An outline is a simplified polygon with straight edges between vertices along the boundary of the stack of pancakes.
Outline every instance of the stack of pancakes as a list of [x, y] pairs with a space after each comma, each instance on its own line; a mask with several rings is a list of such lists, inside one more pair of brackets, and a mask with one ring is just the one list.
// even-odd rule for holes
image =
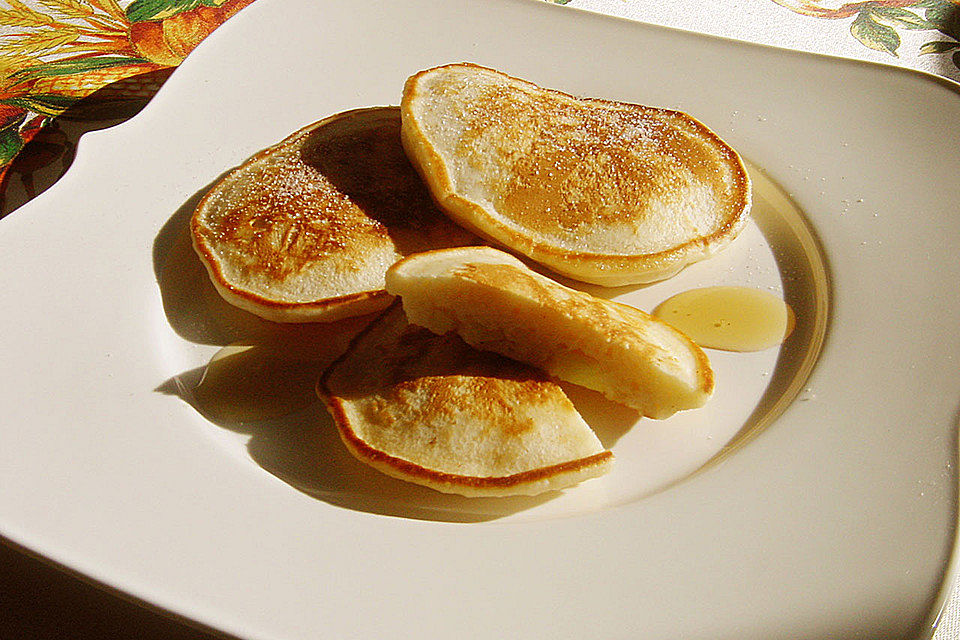
[[332, 116], [299, 131], [230, 172], [202, 199], [191, 220], [192, 241], [216, 288], [229, 303], [276, 322], [320, 322], [379, 312], [344, 355], [323, 374], [318, 387], [348, 449], [359, 459], [388, 474], [448, 492], [470, 495], [534, 494], [559, 489], [608, 472], [612, 459], [554, 379], [586, 386], [655, 419], [704, 404], [713, 390], [712, 372], [705, 354], [681, 332], [637, 309], [566, 287], [527, 265], [526, 260], [574, 280], [605, 285], [640, 283], [664, 278], [726, 246], [741, 230], [749, 212], [749, 179], [738, 155], [702, 124], [682, 112], [569, 96], [473, 64], [456, 64], [420, 72], [407, 80], [400, 107], [360, 109]]

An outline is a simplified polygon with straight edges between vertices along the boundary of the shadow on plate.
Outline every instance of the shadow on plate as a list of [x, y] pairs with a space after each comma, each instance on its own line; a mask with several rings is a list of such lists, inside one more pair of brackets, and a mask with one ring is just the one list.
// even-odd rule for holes
[[136, 638], [140, 640], [240, 640], [234, 636], [212, 629], [84, 575], [0, 536], [0, 559], [4, 580], [0, 582], [0, 637], [23, 640], [54, 638], [92, 639], [97, 638]]
[[[222, 347], [209, 363], [171, 378], [156, 390], [179, 396], [214, 426], [250, 436], [247, 452], [261, 467], [304, 493], [338, 506], [381, 515], [456, 522], [472, 522], [496, 519], [528, 509], [560, 496], [560, 492], [532, 498], [466, 498], [441, 493], [380, 474], [354, 459], [340, 441], [336, 428], [313, 390], [320, 373], [347, 348], [351, 339], [370, 321], [370, 317], [348, 319], [333, 323], [285, 324], [268, 322], [228, 304], [216, 292], [190, 242], [187, 220], [206, 189], [191, 197], [162, 228], [154, 241], [154, 267], [167, 320], [174, 332], [188, 343]], [[757, 171], [754, 183], [766, 187], [755, 192], [754, 219], [774, 251], [786, 298], [798, 318], [793, 334], [784, 344], [765, 391], [752, 413], [729, 443], [701, 468], [707, 468], [725, 459], [763, 431], [795, 400], [805, 400], [802, 391], [826, 337], [830, 291], [827, 267], [815, 235], [788, 197]], [[608, 449], [637, 423], [637, 414], [586, 389], [564, 384], [565, 391]]]
[[[47, 190], [61, 178], [72, 164], [79, 139], [85, 133], [108, 128], [126, 121], [141, 111], [174, 70], [165, 68], [128, 77], [109, 84], [78, 100], [54, 119], [45, 123], [19, 151], [8, 167], [5, 181], [0, 183], [0, 219]], [[14, 147], [19, 143], [20, 136], [15, 127], [4, 132], [14, 137], [7, 142]]]
[[824, 252], [814, 230], [792, 199], [757, 166], [747, 163], [754, 187], [751, 216], [774, 251], [774, 256], [783, 286], [783, 298], [792, 309], [796, 320], [793, 331], [783, 344], [776, 362], [771, 372], [768, 386], [751, 414], [737, 434], [702, 468], [708, 468], [726, 459], [758, 435], [771, 424], [795, 401], [809, 401], [815, 396], [803, 389], [819, 357], [827, 336], [831, 295], [829, 271]]
[[[191, 245], [188, 228], [189, 217], [207, 188], [187, 200], [161, 229], [154, 242], [153, 263], [167, 321], [175, 333], [189, 343], [221, 347], [206, 365], [175, 375], [155, 390], [182, 398], [213, 426], [250, 436], [246, 449], [259, 466], [300, 491], [333, 505], [376, 514], [450, 522], [475, 522], [495, 519], [526, 510], [562, 495], [559, 491], [535, 497], [471, 498], [445, 494], [386, 476], [357, 461], [344, 447], [334, 424], [313, 390], [320, 373], [345, 350], [354, 336], [373, 319], [369, 316], [328, 323], [287, 324], [270, 322], [228, 304], [219, 296]], [[636, 421], [637, 413], [608, 401], [592, 391], [565, 385], [565, 390], [606, 447], [611, 447]]]

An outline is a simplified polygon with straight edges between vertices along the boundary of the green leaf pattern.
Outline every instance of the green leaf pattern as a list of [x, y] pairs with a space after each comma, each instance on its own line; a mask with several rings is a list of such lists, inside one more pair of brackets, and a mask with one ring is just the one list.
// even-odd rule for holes
[[852, 36], [868, 48], [896, 56], [902, 44], [900, 31], [915, 31], [932, 32], [936, 36], [943, 36], [920, 45], [917, 52], [921, 55], [938, 55], [952, 53], [952, 62], [960, 70], [960, 3], [956, 0], [916, 0], [910, 3], [899, 0], [871, 0], [837, 5], [833, 3], [828, 6], [820, 0], [773, 0], [799, 14], [825, 19], [837, 19], [853, 17], [849, 29]]
[[944, 41], [938, 40], [925, 43], [919, 49], [920, 54], [942, 54], [960, 48], [960, 42]]
[[900, 36], [894, 28], [879, 22], [875, 13], [866, 9], [856, 17], [850, 27], [851, 34], [866, 46], [872, 49], [896, 55], [901, 42]]
[[12, 161], [22, 147], [22, 141], [16, 128], [11, 127], [0, 130], [0, 164], [6, 164]]
[[926, 30], [935, 29], [935, 24], [913, 12], [901, 7], [891, 6], [877, 6], [868, 10], [870, 14], [876, 21], [887, 24], [894, 28], [898, 27], [913, 30]]
[[226, 0], [134, 0], [126, 9], [127, 18], [131, 22], [157, 21], [201, 6], [215, 7], [224, 4]]
[[148, 63], [148, 60], [131, 56], [98, 56], [92, 57], [75, 59], [71, 58], [51, 61], [32, 67], [27, 67], [18, 71], [14, 75], [21, 79], [73, 75], [97, 70], [130, 65], [140, 63]]

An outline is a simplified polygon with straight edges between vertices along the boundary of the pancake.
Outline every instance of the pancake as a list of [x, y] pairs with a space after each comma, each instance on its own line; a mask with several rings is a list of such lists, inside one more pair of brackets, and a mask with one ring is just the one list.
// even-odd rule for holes
[[562, 489], [609, 471], [613, 455], [606, 451], [559, 386], [537, 370], [494, 353], [477, 351], [452, 334], [441, 336], [409, 324], [398, 302], [370, 325], [345, 354], [324, 373], [318, 385], [318, 394], [324, 399], [346, 447], [355, 457], [384, 473], [441, 491], [469, 496], [531, 495]]
[[748, 216], [751, 195], [749, 178], [739, 155], [703, 124], [683, 112], [626, 103], [575, 97], [472, 64], [452, 64], [419, 72], [406, 81], [401, 104], [403, 146], [442, 208], [456, 221], [488, 239], [572, 279], [609, 286], [650, 282], [674, 275], [684, 266], [714, 254], [737, 236]]
[[426, 188], [406, 158], [399, 139], [400, 119], [397, 107], [380, 107], [343, 112], [308, 126], [249, 159], [218, 182], [200, 202], [191, 219], [192, 242], [219, 293], [230, 303], [267, 319], [282, 322], [329, 321], [384, 309], [392, 299], [384, 290], [384, 271], [403, 255], [421, 250], [474, 243], [477, 239], [447, 219], [434, 205]]
[[566, 287], [534, 271], [511, 255], [490, 247], [468, 247], [431, 251], [406, 257], [388, 270], [386, 281], [388, 291], [400, 297], [409, 321], [442, 335], [454, 332], [475, 348], [496, 352], [543, 369], [556, 377], [600, 392], [610, 399], [641, 411], [646, 416], [663, 419], [681, 410], [702, 406], [712, 394], [714, 385], [712, 369], [704, 352], [681, 332], [662, 321], [638, 309]]

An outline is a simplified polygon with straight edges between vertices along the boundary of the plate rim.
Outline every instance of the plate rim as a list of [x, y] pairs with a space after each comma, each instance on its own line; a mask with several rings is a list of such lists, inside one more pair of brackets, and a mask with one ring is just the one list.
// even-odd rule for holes
[[[596, 16], [604, 20], [614, 20], [634, 24], [642, 24], [649, 28], [656, 30], [676, 31], [693, 37], [720, 40], [734, 43], [738, 46], [755, 47], [787, 52], [792, 55], [804, 57], [810, 56], [850, 64], [895, 69], [900, 73], [907, 73], [944, 86], [960, 97], [960, 85], [946, 78], [918, 70], [879, 62], [859, 60], [818, 53], [784, 49], [769, 45], [704, 34], [601, 14], [574, 7], [551, 6], [539, 0], [499, 0], [504, 3], [520, 3], [540, 6], [547, 10], [563, 12], [572, 9]], [[166, 89], [178, 76], [180, 69], [178, 68], [157, 95], [150, 102], [145, 109], [130, 120], [114, 127], [84, 135], [100, 137], [104, 140], [122, 133], [128, 123], [148, 119], [152, 112], [162, 108], [163, 102], [171, 98], [158, 99], [173, 93], [174, 89]], [[952, 550], [945, 572], [945, 578], [941, 583], [939, 602], [934, 602], [928, 617], [935, 622], [946, 603], [946, 598], [949, 593], [949, 583], [956, 578], [957, 564], [956, 555], [956, 542], [957, 530], [954, 526]], [[206, 41], [198, 47], [199, 51], [217, 46], [218, 41], [231, 37], [231, 24], [234, 19], [245, 20], [242, 16], [254, 6], [264, 7], [270, 4], [269, 0], [263, 0], [247, 8], [228, 22], [211, 36], [209, 46]], [[37, 206], [30, 203], [12, 212], [4, 220], [24, 218], [35, 209], [41, 209], [47, 195], [46, 193], [36, 198]], [[7, 534], [5, 521], [0, 519], [0, 532], [6, 537], [28, 550], [35, 548]], [[51, 188], [47, 193], [56, 193], [68, 188], [70, 180], [64, 180]], [[59, 564], [54, 555], [39, 553], [46, 560]], [[167, 612], [163, 606], [144, 601], [149, 606]], [[131, 592], [116, 587], [116, 591], [123, 596], [129, 596]], [[183, 64], [191, 64], [191, 58], [195, 60], [199, 57], [192, 53]], [[99, 578], [92, 577], [88, 574], [81, 574], [86, 578], [99, 583]], [[951, 507], [955, 516], [957, 512], [958, 506], [955, 500]], [[81, 151], [78, 147], [77, 161], [75, 165], [81, 162]], [[8, 222], [0, 223], [0, 230], [10, 226]], [[185, 619], [205, 627], [204, 623], [188, 618]], [[106, 583], [108, 590], [113, 591], [114, 587]], [[174, 615], [180, 618], [180, 614], [170, 611]], [[570, 20], [576, 20], [577, 16], [571, 16]], [[268, 9], [261, 8], [265, 13]], [[251, 21], [255, 18], [246, 18]]]

